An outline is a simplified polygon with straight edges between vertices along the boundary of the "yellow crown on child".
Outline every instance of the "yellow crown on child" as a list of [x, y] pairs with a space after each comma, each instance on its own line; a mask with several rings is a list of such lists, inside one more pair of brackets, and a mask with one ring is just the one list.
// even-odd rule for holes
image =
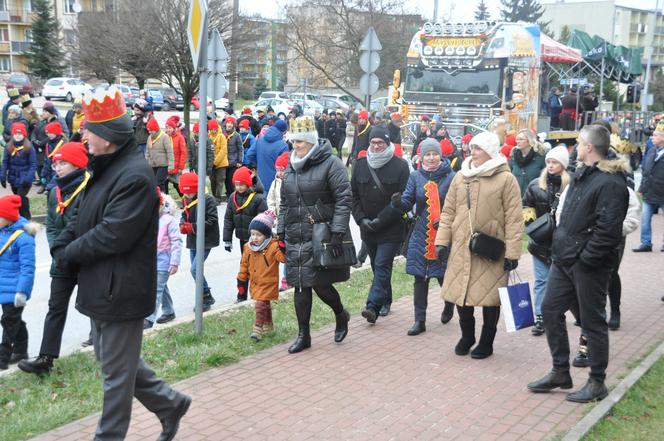
[[315, 123], [313, 118], [309, 116], [301, 116], [291, 121], [290, 126], [290, 132], [293, 134], [312, 132], [316, 132]]

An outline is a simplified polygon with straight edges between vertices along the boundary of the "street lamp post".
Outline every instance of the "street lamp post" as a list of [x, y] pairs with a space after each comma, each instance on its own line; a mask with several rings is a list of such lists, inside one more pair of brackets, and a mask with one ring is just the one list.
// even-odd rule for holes
[[652, 55], [654, 48], [654, 43], [655, 33], [657, 25], [659, 12], [659, 0], [656, 0], [656, 4], [654, 14], [652, 21], [651, 33], [647, 50], [647, 61], [643, 92], [641, 96], [641, 111], [648, 111], [648, 97], [650, 77], [651, 66], [652, 60]]

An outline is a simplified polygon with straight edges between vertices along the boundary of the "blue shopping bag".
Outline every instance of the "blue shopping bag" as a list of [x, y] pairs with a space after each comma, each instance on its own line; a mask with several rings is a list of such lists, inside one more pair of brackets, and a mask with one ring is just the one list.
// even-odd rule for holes
[[528, 282], [520, 282], [506, 287], [499, 288], [499, 294], [501, 303], [501, 307], [503, 311], [507, 332], [514, 332], [521, 329], [533, 326], [534, 320], [533, 305]]

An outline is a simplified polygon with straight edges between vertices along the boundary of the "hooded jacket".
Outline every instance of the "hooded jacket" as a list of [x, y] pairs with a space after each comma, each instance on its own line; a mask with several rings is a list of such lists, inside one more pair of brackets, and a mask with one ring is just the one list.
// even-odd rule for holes
[[25, 231], [18, 236], [0, 256], [0, 304], [13, 304], [16, 293], [20, 292], [26, 294], [28, 299], [30, 299], [34, 283], [35, 269], [35, 236], [38, 230], [37, 224], [30, 222], [21, 216], [17, 222], [0, 229], [0, 249], [2, 249], [15, 231], [20, 230]]
[[237, 277], [241, 281], [250, 281], [250, 287], [249, 292], [253, 300], [268, 301], [279, 300], [279, 263], [284, 263], [286, 260], [285, 254], [281, 251], [276, 240], [272, 238], [268, 245], [262, 251], [255, 251], [251, 250], [249, 243], [245, 244]]
[[244, 159], [244, 164], [256, 167], [259, 178], [265, 188], [269, 189], [276, 173], [275, 164], [277, 157], [288, 150], [288, 146], [283, 139], [283, 134], [277, 127], [273, 126], [267, 130], [263, 136], [259, 137], [253, 145], [246, 152]]
[[29, 185], [31, 186], [34, 178], [36, 167], [36, 154], [35, 150], [26, 138], [23, 145], [23, 150], [17, 151], [12, 155], [15, 150], [13, 138], [6, 144], [0, 172], [0, 182], [8, 182], [11, 186], [18, 187]]

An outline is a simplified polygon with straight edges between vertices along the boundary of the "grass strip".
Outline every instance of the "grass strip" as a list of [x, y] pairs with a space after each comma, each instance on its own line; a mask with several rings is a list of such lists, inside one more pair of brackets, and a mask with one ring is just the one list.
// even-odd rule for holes
[[[154, 368], [158, 375], [171, 383], [186, 379], [213, 368], [229, 365], [267, 348], [293, 340], [298, 330], [291, 294], [272, 304], [275, 332], [264, 337], [261, 342], [255, 343], [249, 338], [254, 318], [254, 308], [249, 306], [219, 314], [205, 315], [203, 336], [196, 336], [193, 331], [193, 323], [184, 323], [152, 334], [144, 340], [142, 356]], [[52, 375], [41, 378], [19, 372], [0, 378], [0, 440], [6, 441], [23, 440], [43, 433], [101, 410], [102, 394], [100, 369], [91, 352], [73, 354], [57, 360]], [[371, 270], [355, 271], [349, 281], [335, 285], [341, 294], [344, 305], [352, 314], [352, 320], [361, 320], [359, 313], [364, 307], [371, 280]], [[394, 300], [412, 293], [412, 277], [405, 274], [405, 262], [402, 260], [395, 264], [392, 280]], [[311, 319], [312, 331], [335, 322], [331, 310], [319, 300], [314, 300]], [[331, 331], [329, 335], [324, 337], [333, 338]]]

